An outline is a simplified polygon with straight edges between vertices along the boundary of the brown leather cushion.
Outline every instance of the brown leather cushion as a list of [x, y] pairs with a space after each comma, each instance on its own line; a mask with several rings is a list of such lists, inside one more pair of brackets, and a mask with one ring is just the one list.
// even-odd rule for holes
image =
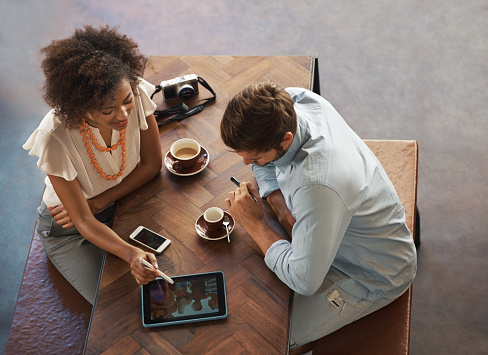
[[[314, 342], [313, 347], [313, 354], [408, 354], [409, 350], [411, 306], [412, 286], [403, 295], [389, 305], [353, 323], [348, 325], [329, 335]], [[366, 143], [379, 159], [393, 184], [405, 209], [407, 225], [415, 236], [417, 188], [418, 146], [416, 141], [409, 141], [365, 140]]]
[[392, 303], [377, 311], [348, 325], [333, 333], [315, 342], [313, 348], [313, 354], [369, 354], [373, 355], [382, 354], [408, 354], [409, 348], [411, 305], [411, 296], [412, 288], [410, 287], [406, 292]]
[[418, 158], [418, 145], [416, 141], [412, 140], [366, 140], [364, 141], [376, 156], [381, 163], [393, 184], [403, 206], [405, 210], [406, 225], [414, 235], [415, 229], [415, 224], [417, 200], [417, 180]]
[[37, 233], [35, 232], [32, 241], [13, 317], [5, 350], [5, 354], [83, 354], [84, 344], [88, 330], [92, 306], [65, 279], [47, 257], [44, 252]]

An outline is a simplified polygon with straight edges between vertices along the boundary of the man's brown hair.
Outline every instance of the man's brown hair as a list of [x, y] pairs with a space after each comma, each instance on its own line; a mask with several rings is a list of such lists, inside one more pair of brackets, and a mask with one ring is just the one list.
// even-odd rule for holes
[[294, 110], [292, 98], [284, 89], [269, 81], [267, 82], [257, 82], [249, 85], [243, 89], [231, 99], [226, 108], [220, 126], [221, 137], [225, 145], [236, 151], [255, 152], [266, 152], [272, 149], [278, 150], [286, 132], [295, 134], [297, 123], [296, 114]]

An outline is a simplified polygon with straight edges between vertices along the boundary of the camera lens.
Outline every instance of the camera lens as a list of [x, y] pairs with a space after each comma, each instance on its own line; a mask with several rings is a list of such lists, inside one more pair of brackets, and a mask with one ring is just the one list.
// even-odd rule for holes
[[194, 96], [195, 92], [195, 91], [192, 85], [188, 84], [185, 84], [181, 86], [178, 92], [178, 98], [182, 100], [186, 100], [191, 98]]

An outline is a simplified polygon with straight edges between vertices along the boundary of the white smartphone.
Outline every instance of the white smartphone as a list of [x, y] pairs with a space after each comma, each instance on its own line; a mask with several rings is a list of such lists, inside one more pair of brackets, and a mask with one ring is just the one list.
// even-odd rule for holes
[[162, 253], [163, 251], [171, 242], [170, 240], [157, 233], [150, 230], [143, 226], [139, 226], [130, 236], [130, 240], [131, 239], [143, 245], [158, 254]]

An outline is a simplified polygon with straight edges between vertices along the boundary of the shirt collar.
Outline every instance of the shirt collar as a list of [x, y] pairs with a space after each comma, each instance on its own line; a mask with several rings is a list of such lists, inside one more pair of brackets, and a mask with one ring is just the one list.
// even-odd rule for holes
[[306, 129], [306, 127], [303, 127], [304, 121], [303, 123], [297, 114], [297, 128], [295, 133], [291, 144], [289, 148], [285, 154], [277, 160], [272, 163], [281, 170], [285, 169], [291, 164], [299, 150], [300, 150], [303, 144], [303, 133]]

